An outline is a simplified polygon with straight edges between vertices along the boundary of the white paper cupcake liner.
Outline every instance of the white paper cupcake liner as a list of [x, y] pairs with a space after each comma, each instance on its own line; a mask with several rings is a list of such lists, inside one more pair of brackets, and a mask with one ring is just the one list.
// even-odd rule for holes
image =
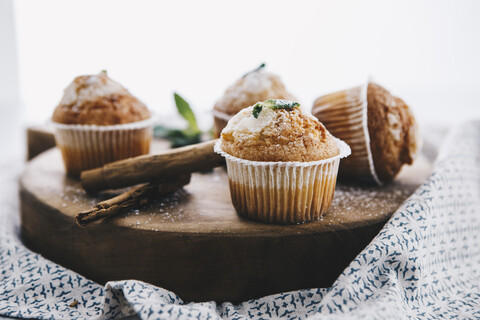
[[79, 177], [81, 171], [100, 167], [107, 163], [127, 158], [149, 153], [150, 149], [150, 145], [153, 135], [153, 117], [146, 120], [126, 124], [102, 126], [94, 125], [69, 125], [52, 122], [55, 128], [55, 138], [57, 146], [61, 151], [67, 174], [73, 177]]
[[343, 141], [336, 139], [339, 150], [339, 155], [328, 159], [310, 162], [271, 162], [253, 161], [237, 158], [221, 150], [221, 141], [216, 143], [214, 150], [226, 158], [232, 203], [239, 215], [250, 219], [273, 223], [288, 224], [302, 223], [319, 219], [328, 209], [333, 198], [340, 159], [346, 157], [350, 154], [350, 147]]
[[351, 147], [352, 155], [344, 160], [339, 174], [342, 176], [359, 178], [373, 181], [380, 185], [382, 184], [377, 175], [375, 169], [370, 144], [370, 137], [368, 129], [367, 109], [368, 105], [367, 96], [368, 82], [364, 85], [326, 95], [315, 100], [312, 114], [316, 116], [333, 135], [345, 141]]

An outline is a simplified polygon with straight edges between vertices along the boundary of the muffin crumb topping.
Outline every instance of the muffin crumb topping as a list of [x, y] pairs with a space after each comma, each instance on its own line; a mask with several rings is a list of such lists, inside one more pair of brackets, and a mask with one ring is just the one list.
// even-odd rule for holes
[[339, 151], [334, 138], [316, 118], [302, 111], [298, 103], [285, 100], [276, 100], [272, 99], [254, 105], [244, 109], [232, 118], [222, 132], [222, 149], [232, 155], [244, 159], [255, 161], [281, 161], [285, 162], [294, 161], [306, 162], [326, 159], [338, 155]]
[[97, 75], [84, 75], [76, 77], [68, 87], [64, 90], [64, 94], [52, 117], [53, 122], [65, 124], [78, 124], [111, 125], [129, 123], [144, 120], [150, 118], [150, 113], [145, 105], [130, 93], [121, 85], [107, 76], [106, 72], [101, 72]]

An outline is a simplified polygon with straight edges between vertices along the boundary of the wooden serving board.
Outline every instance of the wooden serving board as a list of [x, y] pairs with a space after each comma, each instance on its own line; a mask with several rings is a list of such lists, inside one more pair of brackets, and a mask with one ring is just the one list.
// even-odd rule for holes
[[223, 167], [206, 174], [196, 173], [185, 188], [136, 210], [94, 224], [87, 228], [79, 228], [73, 220], [76, 214], [92, 207], [109, 195], [94, 198], [85, 193], [78, 182], [65, 176], [59, 150], [55, 148], [41, 154], [27, 164], [20, 181], [21, 217], [21, 235], [25, 244], [34, 251], [101, 284], [111, 280], [133, 279], [142, 280], [173, 291], [186, 301], [204, 301], [209, 300], [237, 302], [270, 294], [299, 289], [330, 286], [347, 265], [373, 238], [396, 209], [427, 177], [432, 169], [430, 163], [422, 159], [403, 171], [395, 183], [382, 187], [338, 183], [332, 206], [322, 220], [299, 225], [274, 225], [251, 221], [238, 217], [231, 203], [226, 172]]

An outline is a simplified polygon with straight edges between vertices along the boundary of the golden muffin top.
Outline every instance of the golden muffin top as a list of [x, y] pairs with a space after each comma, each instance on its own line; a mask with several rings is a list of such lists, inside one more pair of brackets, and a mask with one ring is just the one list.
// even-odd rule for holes
[[59, 104], [54, 111], [52, 118], [54, 122], [65, 124], [113, 125], [129, 123], [144, 120], [150, 118], [150, 113], [146, 106], [117, 82], [109, 78], [105, 72], [102, 72], [97, 75], [84, 75], [76, 77], [68, 87], [64, 91], [63, 97]]
[[221, 147], [224, 152], [236, 157], [253, 161], [272, 161], [289, 162], [293, 161], [302, 162], [322, 160], [336, 156], [339, 152], [335, 139], [316, 118], [300, 109], [299, 103], [286, 100], [270, 99], [263, 102], [259, 102], [254, 105], [242, 110], [231, 119], [221, 133]]

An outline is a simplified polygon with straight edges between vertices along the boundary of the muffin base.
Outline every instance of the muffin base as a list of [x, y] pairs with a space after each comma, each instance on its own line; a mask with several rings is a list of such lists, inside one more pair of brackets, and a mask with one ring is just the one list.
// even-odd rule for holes
[[232, 202], [239, 215], [251, 219], [270, 223], [287, 224], [297, 224], [317, 220], [327, 211], [333, 198], [340, 159], [350, 154], [350, 149], [347, 144], [340, 140], [336, 139], [340, 152], [337, 156], [323, 160], [311, 162], [269, 162], [251, 161], [234, 157], [222, 151], [219, 142], [215, 145], [215, 151], [226, 158], [227, 168]]
[[67, 175], [78, 179], [82, 171], [103, 166], [105, 164], [119, 160], [149, 153], [153, 134], [152, 121], [149, 119], [142, 121], [120, 125], [103, 126], [87, 125], [67, 125], [55, 123], [55, 140], [57, 145], [61, 151]]

